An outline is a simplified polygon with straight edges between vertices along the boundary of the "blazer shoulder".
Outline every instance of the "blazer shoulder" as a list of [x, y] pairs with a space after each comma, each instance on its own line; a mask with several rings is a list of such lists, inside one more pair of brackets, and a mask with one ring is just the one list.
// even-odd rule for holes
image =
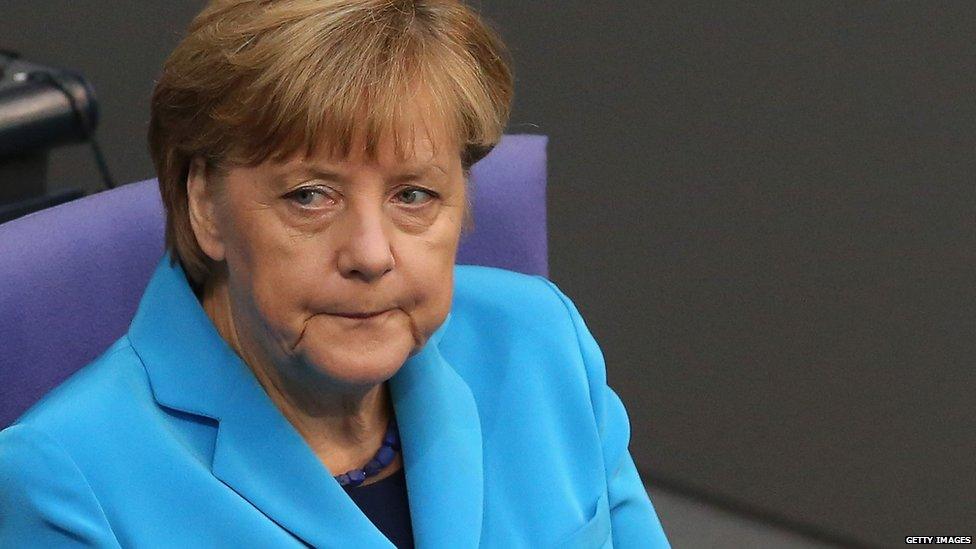
[[456, 283], [465, 286], [474, 284], [496, 288], [516, 289], [525, 284], [532, 284], [545, 277], [537, 275], [532, 275], [496, 267], [477, 265], [455, 265]]
[[117, 421], [127, 403], [138, 397], [139, 389], [148, 390], [148, 380], [141, 362], [128, 340], [127, 336], [123, 336], [109, 347], [103, 354], [74, 373], [44, 396], [15, 421], [13, 425], [24, 425], [68, 444], [76, 435], [85, 436], [103, 431], [106, 427]]
[[[574, 380], [581, 388], [605, 382], [605, 371], [598, 364], [585, 361], [595, 343], [573, 302], [552, 282], [544, 277], [488, 267], [464, 266], [457, 269], [451, 322], [441, 346], [466, 378], [508, 376], [510, 372], [504, 365], [515, 359], [517, 363], [534, 365], [531, 369], [519, 371], [519, 378], [528, 388], [534, 381], [544, 386], [557, 379], [567, 382]], [[487, 369], [480, 367], [487, 359], [497, 366]]]
[[61, 444], [43, 432], [22, 424], [16, 424], [0, 432], [0, 478], [4, 479], [0, 492], [0, 538], [12, 546], [39, 546], [60, 547], [65, 546], [116, 547], [120, 546], [101, 506], [84, 474]]
[[[568, 300], [555, 284], [543, 276], [526, 274], [494, 267], [463, 265], [456, 268], [454, 305], [460, 314], [474, 312], [479, 314], [492, 313], [505, 316], [508, 321], [518, 324], [522, 323], [557, 322], [561, 319], [569, 320], [564, 299]], [[571, 327], [573, 323], [567, 322], [564, 327]]]

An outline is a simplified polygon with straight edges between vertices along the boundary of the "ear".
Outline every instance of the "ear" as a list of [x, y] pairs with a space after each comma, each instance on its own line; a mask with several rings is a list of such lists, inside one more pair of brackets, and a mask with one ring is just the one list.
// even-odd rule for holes
[[203, 252], [215, 262], [224, 261], [225, 247], [224, 242], [220, 232], [216, 214], [215, 182], [208, 180], [208, 171], [205, 163], [201, 158], [196, 158], [191, 161], [188, 173], [187, 183], [189, 216], [191, 225], [197, 241]]

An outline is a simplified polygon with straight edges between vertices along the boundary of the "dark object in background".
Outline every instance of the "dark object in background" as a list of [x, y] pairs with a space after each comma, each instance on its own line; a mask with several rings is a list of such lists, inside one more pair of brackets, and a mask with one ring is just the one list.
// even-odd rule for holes
[[90, 141], [107, 187], [114, 187], [97, 144], [92, 140], [98, 119], [98, 109], [93, 88], [81, 74], [44, 66], [19, 60], [15, 54], [0, 51], [0, 223], [84, 195], [82, 191], [72, 190], [54, 195], [46, 195], [46, 170], [48, 150], [61, 145]]
[[15, 156], [19, 156], [69, 143], [83, 142], [90, 136], [97, 124], [98, 110], [92, 87], [80, 74], [41, 66], [10, 57], [6, 65], [0, 59], [0, 159]]

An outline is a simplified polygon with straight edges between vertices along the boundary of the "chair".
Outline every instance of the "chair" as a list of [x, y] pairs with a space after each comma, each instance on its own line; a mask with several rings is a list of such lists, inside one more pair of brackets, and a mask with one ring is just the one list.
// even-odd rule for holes
[[[164, 219], [156, 180], [147, 180], [90, 196], [0, 225], [0, 428], [6, 427], [49, 390], [96, 357], [126, 331], [144, 289], [163, 252]], [[547, 275], [546, 208], [546, 136], [507, 134], [491, 153], [471, 169], [475, 229], [461, 241], [457, 262], [499, 267], [531, 274]]]

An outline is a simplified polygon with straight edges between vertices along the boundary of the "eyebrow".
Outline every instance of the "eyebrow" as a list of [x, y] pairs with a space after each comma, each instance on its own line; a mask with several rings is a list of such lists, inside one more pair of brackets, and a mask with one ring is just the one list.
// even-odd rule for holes
[[[285, 172], [287, 176], [309, 176], [313, 178], [336, 182], [345, 184], [349, 181], [344, 175], [337, 171], [321, 166], [308, 164], [301, 167]], [[420, 179], [426, 175], [439, 172], [446, 175], [447, 171], [442, 167], [436, 164], [425, 164], [423, 165], [411, 166], [390, 178], [390, 182], [395, 183], [401, 183], [413, 181]]]

